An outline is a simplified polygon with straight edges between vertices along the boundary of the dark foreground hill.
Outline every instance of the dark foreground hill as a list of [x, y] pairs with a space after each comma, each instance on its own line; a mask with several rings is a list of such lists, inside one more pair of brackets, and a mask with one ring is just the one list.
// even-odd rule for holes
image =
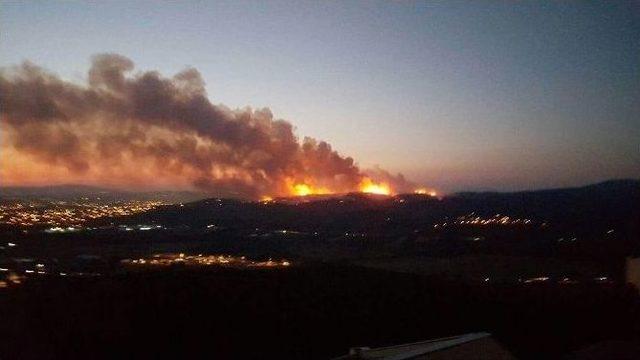
[[530, 286], [468, 285], [427, 277], [349, 266], [310, 265], [279, 270], [245, 270], [223, 269], [199, 270], [173, 269], [169, 271], [133, 273], [90, 280], [85, 279], [32, 282], [0, 296], [0, 357], [4, 359], [169, 358], [249, 358], [326, 359], [346, 353], [349, 347], [358, 346], [376, 347], [478, 331], [489, 331], [517, 357], [523, 359], [559, 358], [584, 347], [603, 341], [638, 341], [640, 303], [637, 294], [623, 285], [578, 285], [564, 286], [545, 284]]

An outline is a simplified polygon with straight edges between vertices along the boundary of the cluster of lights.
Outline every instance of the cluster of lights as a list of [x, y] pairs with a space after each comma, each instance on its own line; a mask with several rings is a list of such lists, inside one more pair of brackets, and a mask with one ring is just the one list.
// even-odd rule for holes
[[44, 204], [20, 204], [0, 205], [0, 223], [19, 226], [49, 225], [53, 227], [53, 232], [63, 232], [63, 230], [73, 231], [74, 228], [80, 226], [87, 221], [104, 217], [126, 216], [151, 210], [163, 204], [162, 202], [156, 201], [123, 201], [109, 204], [88, 202], [73, 203], [57, 202]]
[[23, 284], [30, 278], [46, 276], [51, 277], [51, 276], [56, 277], [92, 277], [101, 276], [102, 274], [94, 272], [75, 272], [51, 271], [51, 269], [47, 269], [45, 265], [37, 262], [34, 267], [31, 268], [13, 269], [9, 267], [0, 267], [0, 288], [6, 288]]
[[445, 222], [433, 225], [434, 228], [445, 227], [451, 225], [477, 225], [481, 226], [486, 225], [529, 225], [533, 223], [532, 219], [520, 218], [511, 218], [511, 217], [499, 214], [495, 214], [494, 216], [487, 218], [475, 215], [474, 213], [458, 217], [451, 222]]
[[[541, 276], [526, 278], [518, 278], [518, 282], [522, 284], [528, 285], [535, 284], [552, 283], [556, 283], [562, 285], [570, 285], [579, 284], [581, 281], [569, 277], [565, 277], [553, 279], [549, 276]], [[612, 281], [609, 277], [605, 276], [599, 276], [592, 278], [593, 282], [604, 284], [612, 283]], [[482, 282], [488, 283], [492, 281], [490, 277], [485, 277]]]
[[[23, 283], [26, 277], [24, 275], [20, 275], [14, 272], [9, 272], [7, 276], [2, 280], [0, 280], [0, 289], [3, 288], [7, 288], [12, 285], [19, 285]], [[0, 272], [7, 271], [9, 270], [0, 268]]]
[[148, 258], [130, 259], [122, 260], [122, 264], [136, 266], [168, 266], [172, 265], [201, 266], [222, 266], [246, 268], [262, 268], [285, 267], [290, 266], [290, 262], [286, 260], [275, 261], [270, 259], [267, 261], [258, 261], [250, 260], [243, 256], [238, 257], [227, 255], [205, 255], [201, 254], [195, 255], [188, 255], [181, 253], [179, 254], [156, 254]]
[[[148, 258], [128, 259], [121, 260], [121, 264], [126, 267], [162, 267], [174, 265], [182, 265], [196, 267], [219, 266], [238, 268], [280, 268], [292, 266], [288, 260], [277, 260], [257, 261], [248, 259], [242, 255], [241, 257], [226, 255], [187, 255], [183, 253], [177, 254], [156, 254]], [[14, 285], [18, 285], [23, 283], [30, 278], [43, 276], [54, 277], [92, 277], [101, 276], [101, 273], [91, 272], [62, 272], [49, 268], [44, 263], [36, 263], [26, 268], [16, 269], [11, 266], [0, 267], [0, 288], [7, 288]]]

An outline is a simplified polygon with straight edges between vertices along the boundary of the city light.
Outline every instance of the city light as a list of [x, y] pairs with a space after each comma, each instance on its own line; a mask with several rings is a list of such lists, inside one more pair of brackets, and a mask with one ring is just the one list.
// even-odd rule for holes
[[533, 221], [531, 219], [523, 218], [513, 218], [509, 216], [499, 214], [489, 217], [485, 217], [479, 216], [474, 213], [460, 216], [449, 222], [437, 223], [433, 225], [433, 228], [437, 228], [446, 227], [452, 225], [469, 225], [476, 226], [499, 225], [503, 225], [507, 226], [512, 225], [532, 225]]
[[137, 266], [158, 267], [175, 265], [194, 266], [224, 266], [238, 268], [268, 268], [287, 267], [291, 265], [291, 262], [287, 260], [274, 260], [270, 259], [265, 261], [250, 260], [243, 256], [239, 257], [230, 255], [206, 255], [200, 254], [194, 255], [190, 255], [183, 253], [176, 254], [170, 253], [165, 254], [156, 254], [147, 258], [129, 259], [125, 259], [120, 262], [124, 265]]
[[56, 202], [17, 204], [0, 204], [0, 224], [28, 227], [36, 225], [43, 225], [52, 226], [44, 232], [53, 233], [62, 233], [78, 231], [80, 227], [88, 221], [106, 217], [113, 217], [126, 216], [148, 211], [165, 204], [159, 201], [117, 201], [112, 203], [92, 202], [75, 202], [71, 204]]

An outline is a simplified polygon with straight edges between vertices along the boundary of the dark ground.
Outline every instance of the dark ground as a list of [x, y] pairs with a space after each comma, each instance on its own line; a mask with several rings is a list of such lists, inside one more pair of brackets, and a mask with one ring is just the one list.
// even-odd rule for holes
[[325, 359], [344, 354], [353, 346], [383, 346], [478, 331], [489, 331], [519, 358], [562, 358], [574, 351], [598, 342], [610, 340], [638, 341], [640, 330], [640, 300], [635, 292], [625, 285], [608, 284], [556, 285], [471, 285], [444, 281], [423, 276], [350, 266], [316, 264], [283, 269], [247, 270], [223, 269], [193, 270], [183, 269], [125, 274], [93, 279], [52, 279], [29, 282], [20, 287], [0, 292], [0, 359], [103, 358], [165, 358], [169, 357]]

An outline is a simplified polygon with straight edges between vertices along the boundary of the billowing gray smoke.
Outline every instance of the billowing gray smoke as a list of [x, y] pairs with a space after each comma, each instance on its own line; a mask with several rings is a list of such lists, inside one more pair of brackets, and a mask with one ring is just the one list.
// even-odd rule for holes
[[[70, 83], [30, 63], [3, 70], [0, 74], [0, 98], [2, 125], [8, 139], [2, 146], [33, 161], [65, 168], [71, 176], [85, 176], [112, 183], [108, 177], [126, 179], [128, 173], [139, 182], [136, 172], [144, 172], [150, 185], [161, 178], [181, 179], [196, 187], [218, 195], [250, 197], [290, 195], [295, 184], [303, 183], [315, 188], [339, 192], [356, 191], [365, 174], [355, 165], [352, 158], [339, 155], [327, 143], [309, 138], [299, 141], [290, 123], [274, 118], [269, 109], [244, 109], [234, 110], [212, 104], [208, 99], [203, 81], [198, 71], [191, 67], [168, 79], [153, 71], [133, 73], [134, 63], [127, 58], [113, 53], [94, 56], [86, 86]], [[403, 190], [408, 185], [402, 177], [385, 174], [385, 180], [396, 190]]]

